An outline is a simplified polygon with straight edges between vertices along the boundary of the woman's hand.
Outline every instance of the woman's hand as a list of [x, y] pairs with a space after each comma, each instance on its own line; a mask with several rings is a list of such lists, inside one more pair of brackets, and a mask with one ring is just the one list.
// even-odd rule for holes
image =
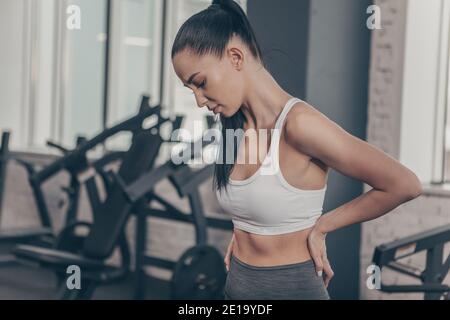
[[224, 260], [224, 261], [227, 271], [229, 271], [230, 260], [232, 252], [234, 240], [235, 236], [233, 231], [233, 234], [229, 244], [227, 250]]
[[331, 279], [334, 275], [334, 273], [329, 262], [327, 258], [325, 238], [326, 238], [326, 234], [320, 231], [315, 228], [313, 228], [308, 236], [308, 247], [313, 260], [315, 264], [316, 271], [318, 276], [322, 276], [324, 270], [325, 274], [323, 278], [324, 278], [325, 285], [327, 288]]

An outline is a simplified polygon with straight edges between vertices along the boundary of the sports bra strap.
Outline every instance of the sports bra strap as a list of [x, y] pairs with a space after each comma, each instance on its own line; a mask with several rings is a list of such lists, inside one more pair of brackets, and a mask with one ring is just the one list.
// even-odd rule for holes
[[291, 98], [286, 104], [279, 116], [275, 124], [275, 129], [281, 129], [285, 119], [288, 113], [295, 103], [303, 101], [299, 99], [294, 97], [295, 98]]
[[279, 139], [280, 140], [282, 129], [284, 122], [285, 119], [288, 113], [291, 109], [297, 102], [303, 101], [297, 98], [292, 98], [292, 99], [288, 101], [288, 102], [283, 109], [279, 117], [276, 122], [275, 126], [273, 143], [275, 143], [274, 145], [274, 149], [276, 156], [274, 159], [278, 164]]
[[285, 119], [288, 113], [295, 104], [301, 100], [297, 98], [291, 98], [286, 104], [280, 114], [275, 124], [275, 126], [272, 132], [272, 136], [270, 150], [268, 155], [262, 165], [261, 168], [264, 174], [279, 174], [280, 169], [279, 166], [279, 143], [281, 135], [281, 130]]

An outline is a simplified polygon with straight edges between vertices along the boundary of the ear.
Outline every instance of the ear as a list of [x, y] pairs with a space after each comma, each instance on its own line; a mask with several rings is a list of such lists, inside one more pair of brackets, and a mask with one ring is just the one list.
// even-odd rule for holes
[[243, 51], [236, 47], [232, 47], [228, 49], [228, 54], [230, 58], [231, 63], [234, 68], [239, 71], [242, 70], [244, 60], [244, 56]]

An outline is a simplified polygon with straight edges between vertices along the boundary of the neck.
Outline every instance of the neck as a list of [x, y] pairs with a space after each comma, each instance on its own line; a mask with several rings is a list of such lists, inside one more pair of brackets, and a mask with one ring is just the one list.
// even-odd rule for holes
[[270, 129], [274, 127], [277, 118], [286, 103], [292, 96], [282, 89], [268, 71], [265, 68], [261, 67], [258, 71], [253, 72], [251, 78], [247, 83], [252, 84], [248, 91], [241, 108], [247, 121], [245, 129], [251, 128], [258, 129]]

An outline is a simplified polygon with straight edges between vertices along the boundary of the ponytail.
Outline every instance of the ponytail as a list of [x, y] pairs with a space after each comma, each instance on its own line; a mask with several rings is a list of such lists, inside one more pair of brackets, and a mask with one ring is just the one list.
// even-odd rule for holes
[[[260, 62], [264, 67], [261, 50], [249, 21], [245, 13], [238, 3], [232, 0], [214, 0], [208, 8], [190, 17], [180, 28], [173, 43], [171, 55], [173, 59], [176, 54], [186, 49], [188, 49], [198, 56], [208, 54], [212, 54], [221, 59], [230, 40], [234, 35], [238, 36], [248, 48], [253, 57]], [[213, 185], [220, 191], [227, 186], [230, 174], [237, 157], [237, 143], [232, 143], [234, 157], [233, 161], [228, 161], [222, 157], [231, 154], [227, 150], [226, 132], [228, 128], [235, 130], [242, 129], [246, 120], [241, 107], [235, 114], [227, 118], [220, 115], [221, 133], [221, 143], [219, 155], [223, 160], [215, 164]]]

